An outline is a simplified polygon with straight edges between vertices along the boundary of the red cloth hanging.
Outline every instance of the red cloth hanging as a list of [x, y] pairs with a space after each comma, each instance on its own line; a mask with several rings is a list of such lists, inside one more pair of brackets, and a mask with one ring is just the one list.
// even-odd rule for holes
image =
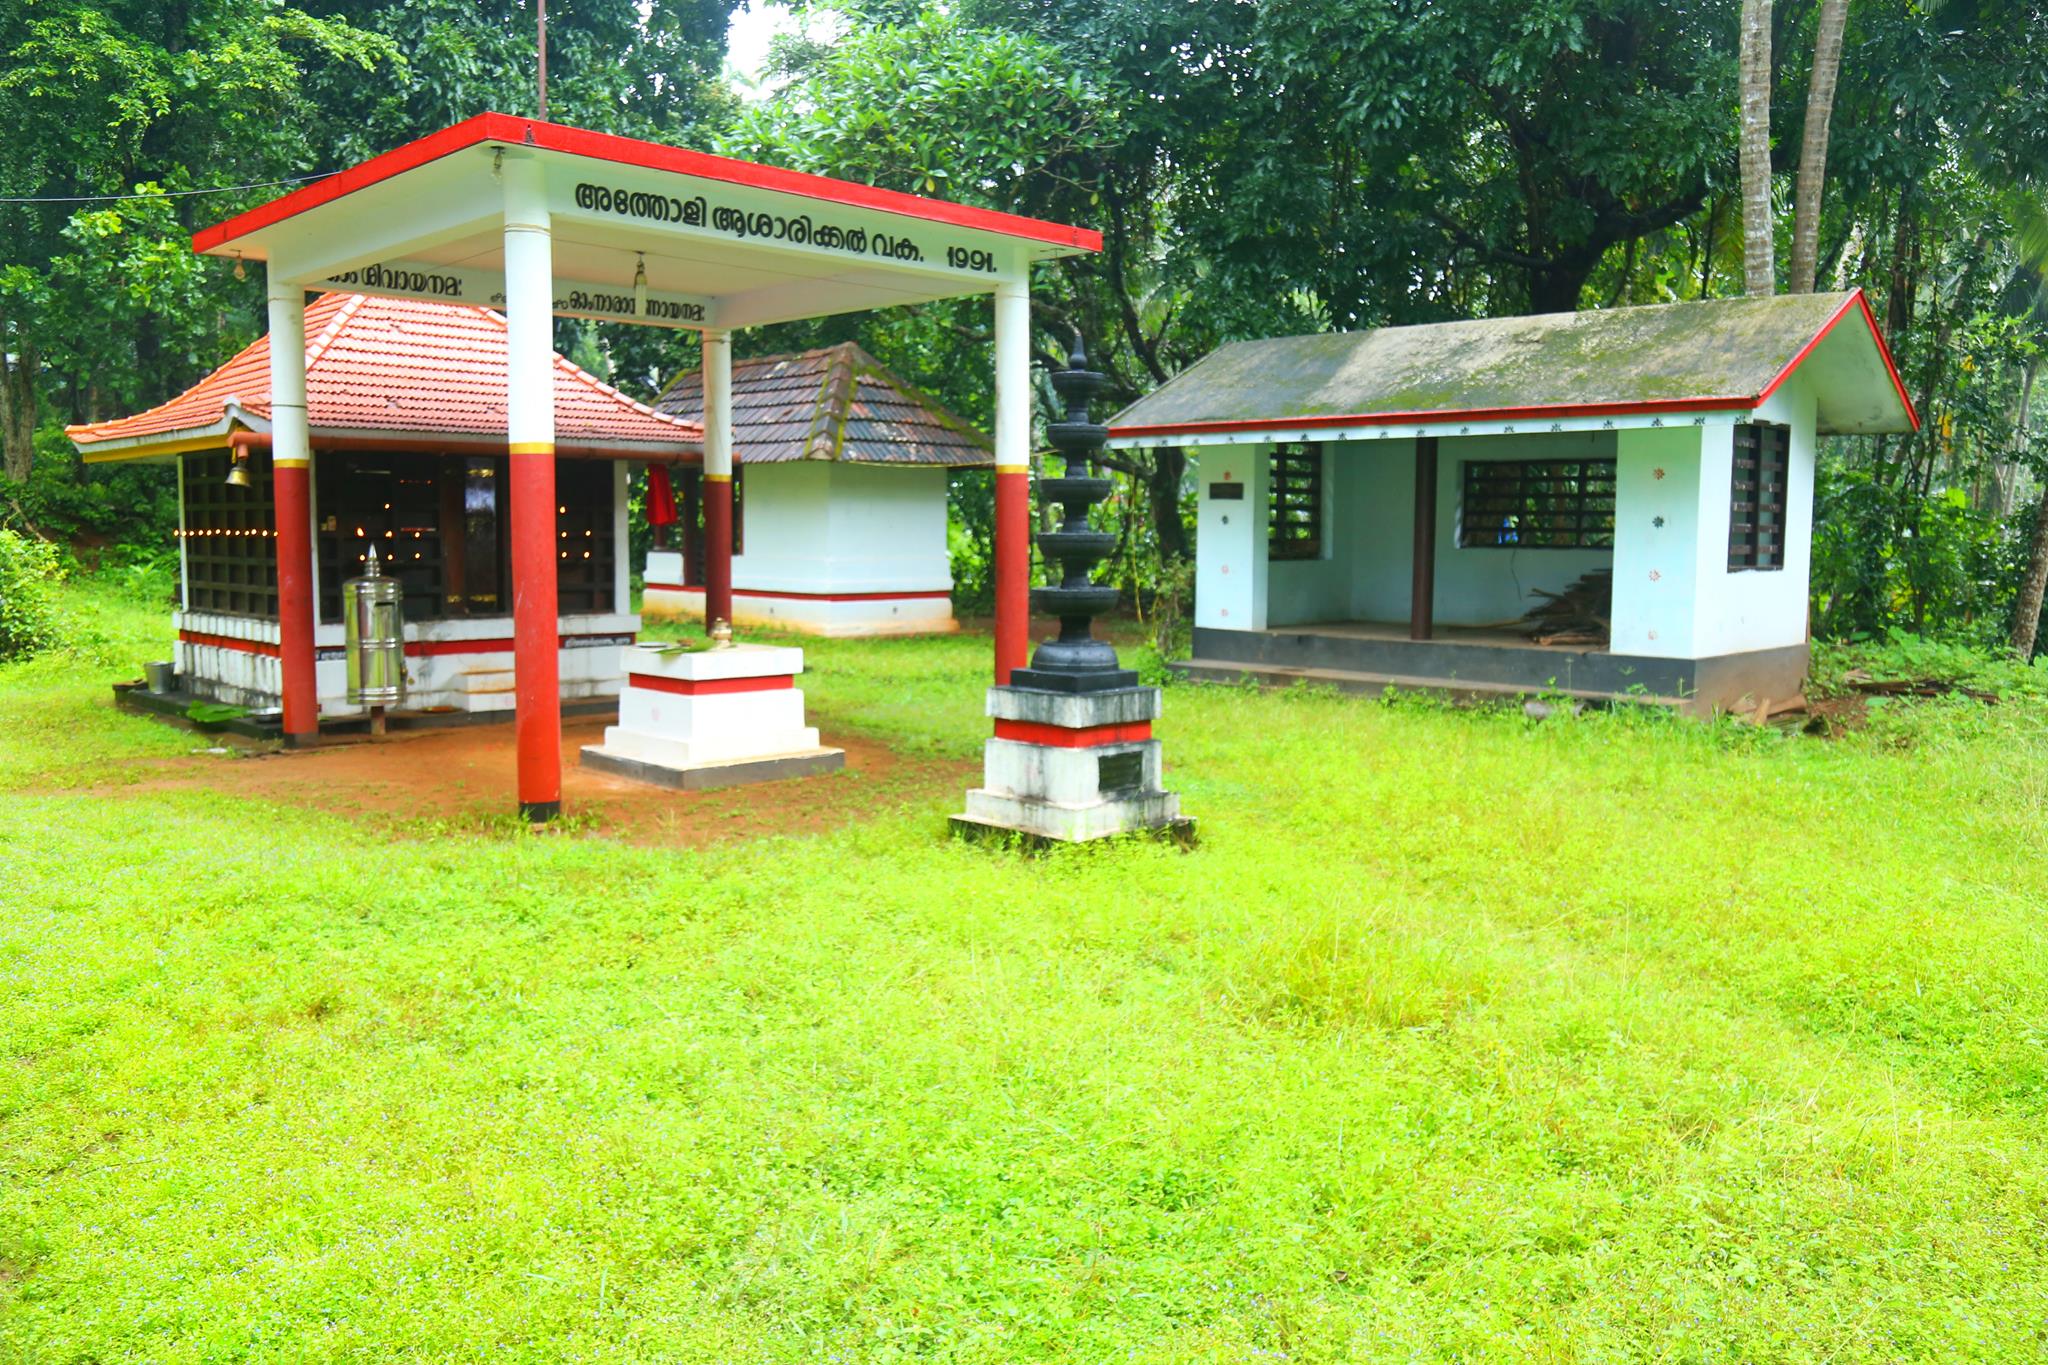
[[650, 526], [667, 526], [675, 524], [678, 518], [670, 473], [665, 464], [653, 464], [649, 466], [645, 502], [647, 519]]

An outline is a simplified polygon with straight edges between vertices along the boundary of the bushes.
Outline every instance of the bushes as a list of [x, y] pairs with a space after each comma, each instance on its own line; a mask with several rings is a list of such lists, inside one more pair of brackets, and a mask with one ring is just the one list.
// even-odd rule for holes
[[64, 573], [55, 547], [0, 527], [0, 661], [23, 658], [63, 644], [63, 620], [55, 591]]

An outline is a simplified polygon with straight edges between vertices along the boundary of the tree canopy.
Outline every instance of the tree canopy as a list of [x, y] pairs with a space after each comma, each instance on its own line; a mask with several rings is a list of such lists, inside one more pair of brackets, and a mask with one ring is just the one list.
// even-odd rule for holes
[[[837, 17], [835, 39], [781, 39], [766, 92], [737, 90], [720, 71], [728, 0], [555, 0], [549, 11], [553, 118], [1102, 228], [1103, 255], [1041, 267], [1033, 307], [1048, 364], [1077, 330], [1128, 400], [1229, 338], [1728, 295], [1744, 288], [1737, 110], [1740, 0], [1264, 0], [811, 0], [804, 13]], [[0, 118], [25, 133], [0, 146], [0, 192], [12, 200], [120, 194], [141, 198], [0, 204], [0, 331], [13, 358], [1, 391], [13, 487], [23, 487], [29, 426], [124, 410], [166, 396], [259, 329], [260, 283], [188, 254], [184, 234], [277, 190], [188, 195], [327, 171], [487, 108], [533, 107], [533, 9], [507, 0], [185, 0], [171, 4], [23, 0], [0, 15]], [[2047, 450], [2032, 389], [2048, 327], [2042, 272], [2048, 237], [2048, 5], [2039, 0], [1848, 5], [1810, 262], [1819, 287], [1868, 289], [1928, 426], [1914, 438], [1837, 442], [1823, 472], [1815, 618], [1832, 631], [1993, 621], [2007, 614]], [[757, 331], [738, 342], [750, 353], [853, 337], [973, 418], [989, 412], [985, 300]], [[1770, 4], [1769, 136], [1779, 288], [1793, 267], [1791, 183], [1805, 136], [1820, 0]], [[565, 325], [562, 343], [645, 394], [695, 354], [688, 335]], [[1185, 554], [1181, 457], [1174, 451], [1126, 459], [1154, 556]]]

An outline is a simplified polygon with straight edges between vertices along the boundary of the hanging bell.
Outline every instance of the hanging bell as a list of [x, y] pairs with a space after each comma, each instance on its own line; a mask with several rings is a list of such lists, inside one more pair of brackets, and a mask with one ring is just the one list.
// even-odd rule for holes
[[253, 483], [248, 471], [247, 456], [239, 453], [232, 458], [230, 468], [224, 480], [227, 486], [245, 489], [251, 488]]

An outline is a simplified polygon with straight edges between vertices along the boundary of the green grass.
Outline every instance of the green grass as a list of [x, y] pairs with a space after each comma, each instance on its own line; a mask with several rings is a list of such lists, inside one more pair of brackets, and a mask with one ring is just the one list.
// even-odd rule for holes
[[[199, 741], [107, 708], [103, 684], [163, 645], [156, 619], [102, 602], [109, 642], [93, 657], [0, 669], [0, 1360], [415, 1360], [792, 1361], [2039, 1360], [2048, 1313], [2047, 712], [2031, 702], [1890, 704], [1868, 731], [1829, 741], [1620, 713], [1553, 721], [1296, 693], [1174, 688], [1161, 726], [1172, 781], [1203, 828], [1194, 854], [1138, 844], [1033, 857], [950, 843], [940, 808], [891, 810], [842, 833], [669, 853], [581, 837], [388, 838], [312, 812], [194, 793], [60, 794]], [[959, 757], [975, 752], [987, 642], [811, 643], [807, 688], [823, 724]]]

